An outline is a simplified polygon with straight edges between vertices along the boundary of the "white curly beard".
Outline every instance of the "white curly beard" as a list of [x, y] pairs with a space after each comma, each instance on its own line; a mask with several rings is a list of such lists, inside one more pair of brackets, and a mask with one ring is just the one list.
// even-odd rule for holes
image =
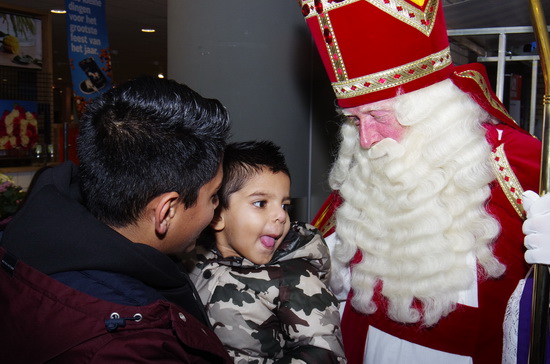
[[[498, 235], [500, 228], [498, 222], [488, 214], [484, 206], [490, 195], [489, 184], [494, 178], [489, 162], [490, 150], [482, 123], [488, 121], [488, 116], [478, 105], [449, 81], [444, 81], [427, 88], [397, 97], [395, 107], [396, 114], [401, 124], [408, 126], [400, 143], [386, 138], [367, 151], [360, 148], [357, 127], [350, 122], [342, 125], [342, 142], [338, 158], [330, 174], [331, 188], [339, 190], [344, 202], [337, 212], [337, 233], [340, 243], [333, 256], [336, 265], [348, 264], [358, 248], [362, 254], [362, 261], [352, 267], [351, 286], [354, 292], [352, 304], [357, 310], [369, 314], [377, 310], [376, 304], [372, 301], [375, 284], [382, 283], [382, 294], [388, 299], [388, 315], [395, 321], [406, 323], [420, 322], [427, 326], [433, 325], [455, 308], [459, 292], [471, 287], [476, 275], [467, 262], [467, 256], [474, 254], [485, 275], [497, 278], [505, 269], [491, 253], [490, 244]], [[414, 299], [422, 304], [421, 311], [412, 306]]]

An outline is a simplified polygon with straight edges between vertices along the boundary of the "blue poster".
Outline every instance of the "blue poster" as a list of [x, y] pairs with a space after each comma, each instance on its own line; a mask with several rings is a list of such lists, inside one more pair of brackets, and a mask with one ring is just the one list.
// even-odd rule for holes
[[112, 81], [111, 62], [105, 14], [105, 0], [65, 0], [65, 7], [66, 11], [69, 61], [71, 70], [73, 89], [78, 101], [86, 102], [111, 88]]

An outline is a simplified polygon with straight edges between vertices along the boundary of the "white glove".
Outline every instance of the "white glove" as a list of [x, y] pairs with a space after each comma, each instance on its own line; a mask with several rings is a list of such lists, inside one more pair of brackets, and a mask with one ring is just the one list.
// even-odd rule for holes
[[524, 239], [524, 244], [527, 249], [525, 256], [526, 262], [530, 264], [550, 264], [550, 192], [541, 197], [536, 193], [532, 191], [525, 191], [523, 195], [523, 202], [524, 208], [527, 214], [527, 218], [523, 224], [523, 233], [526, 235]]

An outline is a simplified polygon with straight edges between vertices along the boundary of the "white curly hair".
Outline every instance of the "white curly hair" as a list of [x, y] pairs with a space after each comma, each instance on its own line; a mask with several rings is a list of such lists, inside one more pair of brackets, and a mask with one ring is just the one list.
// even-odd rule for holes
[[[335, 268], [347, 265], [359, 249], [363, 259], [352, 267], [351, 286], [354, 293], [351, 303], [358, 310], [366, 314], [373, 313], [378, 308], [372, 299], [376, 284], [381, 284], [382, 294], [388, 301], [388, 315], [395, 321], [406, 323], [419, 322], [426, 326], [432, 326], [455, 308], [459, 292], [468, 289], [477, 275], [466, 259], [473, 254], [477, 259], [480, 276], [499, 277], [506, 268], [492, 255], [491, 244], [500, 232], [499, 222], [486, 211], [485, 204], [490, 195], [489, 183], [495, 179], [489, 163], [491, 149], [485, 137], [485, 129], [482, 124], [491, 121], [489, 115], [467, 95], [448, 80], [414, 92], [396, 96], [394, 109], [397, 120], [407, 128], [400, 142], [386, 138], [368, 150], [360, 148], [357, 126], [352, 122], [344, 122], [341, 131], [341, 144], [338, 157], [330, 173], [329, 181], [332, 188], [339, 191], [345, 202], [336, 212], [339, 245], [332, 256]], [[414, 301], [421, 302], [421, 309], [414, 308]]]

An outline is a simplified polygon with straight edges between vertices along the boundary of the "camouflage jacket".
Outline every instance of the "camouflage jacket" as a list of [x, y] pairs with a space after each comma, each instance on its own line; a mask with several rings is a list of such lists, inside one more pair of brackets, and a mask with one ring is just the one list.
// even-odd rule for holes
[[197, 247], [198, 262], [191, 275], [201, 296], [214, 330], [236, 363], [345, 363], [341, 337], [338, 301], [325, 284], [330, 271], [330, 261], [328, 249], [319, 232], [309, 224], [293, 223], [289, 233], [269, 263], [265, 265], [256, 265], [244, 258], [239, 257], [223, 258], [215, 249], [208, 251]]

